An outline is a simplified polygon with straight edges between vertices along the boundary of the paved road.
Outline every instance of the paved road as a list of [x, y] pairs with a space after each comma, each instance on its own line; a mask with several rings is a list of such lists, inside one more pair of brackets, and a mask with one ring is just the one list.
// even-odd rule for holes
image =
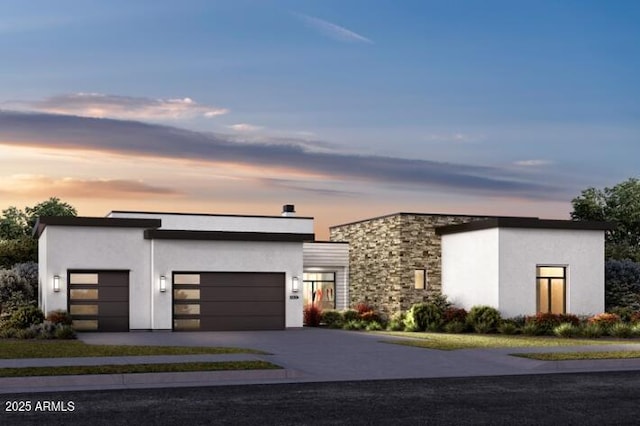
[[[640, 417], [640, 372], [610, 372], [523, 376], [425, 379], [381, 381], [309, 383], [186, 388], [72, 392], [2, 395], [1, 425], [145, 425], [149, 424], [194, 425], [204, 424], [257, 425], [479, 425], [638, 425]], [[73, 402], [73, 411], [59, 412], [36, 412], [34, 408], [46, 401], [57, 402], [68, 408]], [[16, 401], [30, 402], [31, 412], [6, 413], [7, 404], [14, 405]]]

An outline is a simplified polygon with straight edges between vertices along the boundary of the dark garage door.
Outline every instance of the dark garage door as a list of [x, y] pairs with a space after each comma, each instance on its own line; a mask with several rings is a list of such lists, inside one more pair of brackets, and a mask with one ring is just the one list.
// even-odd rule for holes
[[129, 331], [129, 271], [68, 271], [68, 310], [73, 320], [73, 327], [80, 331]]
[[285, 273], [196, 272], [173, 273], [174, 330], [193, 330], [212, 331], [235, 330], [265, 330], [285, 328], [285, 304], [284, 295]]

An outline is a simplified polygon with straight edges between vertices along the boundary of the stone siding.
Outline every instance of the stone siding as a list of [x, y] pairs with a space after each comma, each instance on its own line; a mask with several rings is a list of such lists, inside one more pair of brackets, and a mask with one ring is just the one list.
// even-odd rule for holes
[[[439, 215], [401, 213], [334, 227], [330, 229], [330, 241], [345, 241], [350, 243], [349, 268], [349, 290], [351, 306], [364, 301], [386, 314], [407, 310], [412, 304], [426, 301], [430, 294], [439, 294], [441, 290], [441, 237], [435, 234], [435, 227], [486, 219], [486, 217], [473, 216]], [[414, 273], [415, 269], [426, 269], [428, 280], [426, 290], [414, 289]]]

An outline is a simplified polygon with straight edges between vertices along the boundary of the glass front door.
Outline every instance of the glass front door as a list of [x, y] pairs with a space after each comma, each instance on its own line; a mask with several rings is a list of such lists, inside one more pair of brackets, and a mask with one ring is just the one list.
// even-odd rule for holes
[[303, 282], [304, 286], [303, 293], [305, 306], [313, 304], [322, 310], [329, 309], [335, 309], [335, 272], [305, 272], [303, 275]]

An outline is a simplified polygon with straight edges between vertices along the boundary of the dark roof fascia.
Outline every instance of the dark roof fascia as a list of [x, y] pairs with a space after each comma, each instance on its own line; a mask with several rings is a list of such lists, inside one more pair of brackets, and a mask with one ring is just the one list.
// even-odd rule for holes
[[494, 218], [489, 220], [475, 221], [462, 224], [442, 226], [435, 229], [436, 235], [443, 235], [495, 228], [518, 228], [541, 229], [578, 230], [600, 230], [604, 231], [613, 229], [614, 225], [608, 222], [584, 221], [543, 219], [521, 218]]
[[349, 242], [345, 241], [339, 241], [321, 240], [315, 240], [311, 241], [306, 241], [304, 242], [312, 243], [317, 244], [315, 243], [324, 244], [349, 244]]
[[159, 212], [137, 211], [125, 211], [115, 210], [117, 211], [112, 211], [108, 214], [116, 213], [117, 214], [134, 214], [157, 215], [193, 216], [223, 217], [235, 217], [258, 218], [292, 219], [300, 219], [313, 220], [315, 217], [295, 216], [267, 215], [252, 215], [230, 214], [222, 214], [200, 213], [169, 212]]
[[144, 231], [144, 239], [191, 240], [233, 241], [258, 241], [281, 242], [308, 242], [314, 240], [316, 234], [310, 233], [283, 233], [261, 232], [212, 231], [167, 230], [166, 230], [149, 229]]
[[69, 226], [92, 227], [111, 227], [134, 228], [157, 228], [161, 227], [161, 219], [120, 218], [91, 217], [73, 216], [44, 216], [38, 218], [33, 230], [33, 236], [39, 238], [46, 226]]
[[384, 215], [355, 221], [343, 224], [335, 225], [328, 227], [332, 229], [377, 220], [397, 216], [410, 216], [441, 217], [458, 217], [481, 218], [512, 218], [517, 219], [521, 218], [525, 219], [537, 219], [537, 217], [506, 216], [487, 215], [465, 214], [430, 213], [401, 212], [392, 213]]

